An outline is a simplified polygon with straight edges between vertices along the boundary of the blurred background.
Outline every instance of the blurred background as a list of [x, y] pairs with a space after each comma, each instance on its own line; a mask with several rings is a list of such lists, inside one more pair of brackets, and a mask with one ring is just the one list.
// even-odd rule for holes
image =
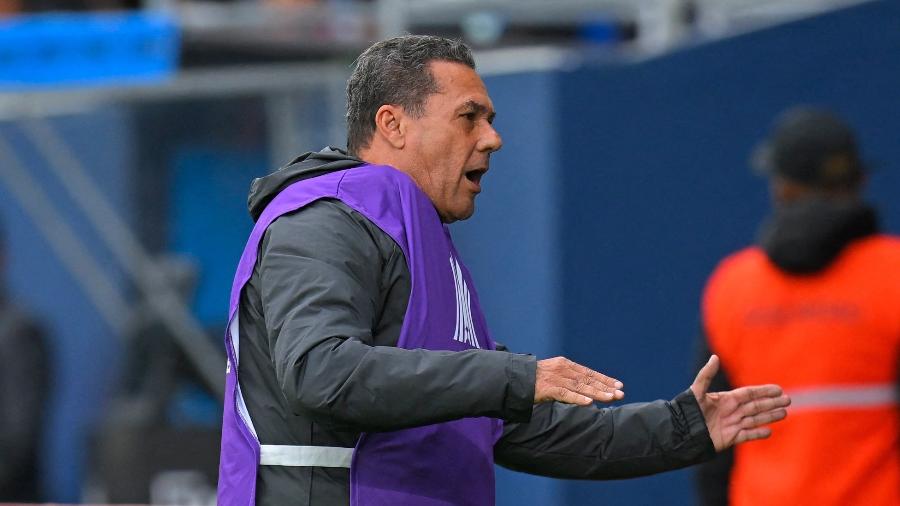
[[[344, 86], [355, 56], [375, 40], [404, 32], [460, 36], [476, 49], [477, 62], [499, 113], [495, 124], [506, 144], [495, 158], [474, 218], [451, 228], [474, 277], [495, 338], [515, 350], [548, 357], [560, 354], [624, 380], [630, 402], [671, 398], [692, 380], [700, 294], [707, 277], [722, 256], [751, 243], [768, 208], [767, 185], [748, 169], [748, 158], [778, 112], [794, 104], [818, 104], [835, 110], [857, 129], [865, 156], [877, 162], [867, 190], [889, 232], [900, 232], [900, 95], [900, 2], [853, 0], [235, 0], [0, 0], [0, 303], [18, 308], [35, 351], [0, 354], [0, 369], [20, 365], [19, 384], [4, 400], [6, 413], [33, 404], [33, 418], [4, 442], [2, 452], [27, 451], [29, 438], [37, 440], [37, 456], [0, 490], [9, 492], [32, 478], [40, 501], [214, 505], [225, 356], [220, 344], [232, 275], [252, 223], [245, 206], [250, 179], [270, 172], [301, 152], [344, 143]], [[636, 480], [596, 483], [556, 481], [498, 470], [498, 505], [694, 505], [689, 470]]]

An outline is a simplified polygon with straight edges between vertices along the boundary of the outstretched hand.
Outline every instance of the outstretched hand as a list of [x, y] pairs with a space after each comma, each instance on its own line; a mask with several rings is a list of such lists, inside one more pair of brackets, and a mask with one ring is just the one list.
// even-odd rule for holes
[[595, 401], [608, 402], [622, 399], [624, 395], [622, 382], [562, 357], [548, 359], [537, 361], [534, 403], [554, 401], [585, 406], [591, 404]]
[[787, 415], [786, 408], [791, 402], [789, 397], [783, 394], [781, 387], [775, 384], [744, 387], [725, 392], [710, 393], [707, 391], [713, 378], [719, 369], [719, 358], [713, 354], [707, 363], [698, 373], [690, 388], [695, 396], [703, 413], [711, 438], [717, 451], [721, 451], [737, 444], [752, 440], [768, 438], [772, 430], [764, 425], [783, 420]]

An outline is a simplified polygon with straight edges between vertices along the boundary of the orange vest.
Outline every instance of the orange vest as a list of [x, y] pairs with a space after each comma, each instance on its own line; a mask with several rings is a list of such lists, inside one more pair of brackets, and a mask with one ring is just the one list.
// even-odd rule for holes
[[900, 409], [897, 402], [898, 366], [900, 358], [900, 238], [878, 235], [852, 242], [826, 270], [811, 276], [792, 276], [776, 268], [760, 248], [748, 248], [724, 260], [710, 279], [703, 299], [703, 318], [711, 349], [717, 353], [733, 387], [767, 383], [779, 383], [794, 400], [787, 419], [773, 427], [771, 439], [739, 445], [735, 450], [735, 464], [731, 474], [730, 501], [733, 506], [853, 506], [900, 506]]

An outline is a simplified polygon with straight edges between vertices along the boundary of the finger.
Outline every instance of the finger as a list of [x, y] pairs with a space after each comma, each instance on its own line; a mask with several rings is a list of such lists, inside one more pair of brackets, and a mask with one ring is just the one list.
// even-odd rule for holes
[[751, 402], [754, 400], [766, 398], [782, 396], [783, 392], [779, 385], [771, 384], [766, 385], [760, 385], [737, 388], [729, 393], [741, 404]]
[[602, 396], [602, 401], [609, 401], [618, 400], [624, 398], [624, 392], [619, 389], [597, 381], [589, 380], [591, 382], [583, 384], [584, 390], [577, 390], [586, 395], [598, 394]]
[[591, 397], [585, 396], [564, 387], [558, 387], [553, 390], [553, 394], [552, 397], [556, 400], [564, 403], [585, 406], [593, 403], [593, 399]]
[[567, 361], [566, 367], [559, 372], [559, 375], [569, 381], [563, 385], [579, 393], [590, 397], [598, 401], [607, 402], [624, 398], [624, 392], [618, 388], [622, 387], [622, 382], [586, 367], [571, 361]]
[[740, 425], [742, 429], [750, 429], [764, 425], [770, 424], [784, 419], [787, 415], [787, 410], [783, 408], [780, 408], [746, 417], [741, 420]]
[[596, 381], [584, 374], [577, 374], [571, 368], [567, 372], [560, 374], [553, 379], [554, 384], [581, 395], [589, 397], [593, 400], [604, 402], [609, 402], [616, 399], [616, 390], [602, 383]]
[[780, 408], [784, 408], [790, 405], [790, 398], [784, 394], [777, 397], [766, 397], [757, 399], [743, 404], [738, 408], [738, 412], [741, 417], [752, 416], [756, 414]]
[[568, 380], [570, 390], [582, 395], [587, 396], [595, 400], [603, 402], [609, 402], [623, 398], [624, 394], [621, 390], [617, 390], [602, 383], [594, 381], [586, 376], [581, 376], [580, 378]]
[[693, 383], [692, 388], [697, 395], [701, 396], [707, 392], [712, 381], [719, 368], [719, 358], [714, 353], [705, 365], [701, 369], [698, 373]]
[[623, 383], [616, 379], [577, 363], [569, 360], [569, 369], [579, 375], [587, 376], [589, 378], [594, 381], [602, 384], [613, 389], [619, 389], [623, 388]]
[[771, 436], [771, 429], [765, 427], [739, 431], [735, 439], [735, 444], [739, 444], [745, 442], [754, 440], [765, 439]]

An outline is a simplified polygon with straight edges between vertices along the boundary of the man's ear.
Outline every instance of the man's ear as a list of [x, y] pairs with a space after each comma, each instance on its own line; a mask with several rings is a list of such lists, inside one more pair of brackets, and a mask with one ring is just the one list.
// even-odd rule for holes
[[405, 145], [406, 140], [405, 137], [406, 130], [405, 119], [405, 114], [402, 108], [394, 105], [385, 104], [378, 109], [375, 115], [375, 125], [376, 135], [380, 136], [389, 144], [396, 149], [402, 149]]

